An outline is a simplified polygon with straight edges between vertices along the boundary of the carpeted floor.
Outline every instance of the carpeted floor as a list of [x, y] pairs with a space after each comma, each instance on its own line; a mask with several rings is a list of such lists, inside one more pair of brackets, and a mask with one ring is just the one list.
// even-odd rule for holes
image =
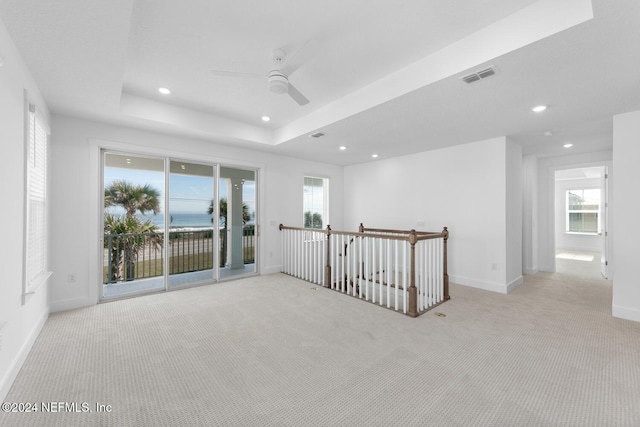
[[[416, 320], [281, 274], [244, 279], [213, 285], [119, 301], [51, 315], [6, 400], [12, 402], [74, 402], [81, 411], [85, 402], [90, 412], [24, 413], [0, 413], [1, 426], [271, 426], [640, 426], [640, 324], [611, 317], [611, 284], [602, 278], [542, 273], [525, 277], [525, 283], [508, 296], [451, 284], [452, 299], [434, 310], [447, 316], [442, 318], [431, 311]], [[96, 404], [111, 405], [110, 412], [98, 412]]]

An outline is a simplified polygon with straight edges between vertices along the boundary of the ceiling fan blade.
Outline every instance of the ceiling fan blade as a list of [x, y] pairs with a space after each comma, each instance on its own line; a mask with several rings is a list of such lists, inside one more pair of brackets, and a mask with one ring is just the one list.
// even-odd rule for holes
[[267, 77], [263, 74], [247, 73], [222, 70], [210, 70], [210, 73], [217, 76], [228, 77], [252, 78], [264, 78]]
[[300, 92], [292, 85], [289, 83], [288, 89], [288, 93], [298, 104], [302, 106], [308, 104], [309, 100]]
[[[281, 71], [289, 76], [295, 72], [299, 68], [307, 62], [312, 56], [313, 50], [310, 45], [312, 41], [309, 39], [300, 46], [287, 57], [286, 57], [283, 65], [281, 65]], [[292, 46], [286, 47], [290, 50]]]

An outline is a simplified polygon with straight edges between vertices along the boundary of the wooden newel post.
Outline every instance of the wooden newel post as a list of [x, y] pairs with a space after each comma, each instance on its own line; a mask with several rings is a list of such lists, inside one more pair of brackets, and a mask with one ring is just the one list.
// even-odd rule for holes
[[359, 228], [359, 233], [364, 233], [364, 228], [363, 223], [360, 223]]
[[410, 261], [411, 265], [410, 270], [410, 276], [409, 299], [409, 310], [407, 314], [412, 317], [418, 317], [417, 300], [416, 275], [415, 262], [415, 245], [417, 242], [417, 236], [416, 231], [412, 229], [409, 236], [410, 250]]
[[443, 286], [444, 300], [450, 300], [449, 291], [449, 283], [447, 253], [447, 243], [449, 235], [448, 228], [444, 227], [442, 232], [444, 236], [443, 241], [444, 242], [443, 247], [443, 271], [444, 275], [443, 282]]
[[326, 255], [325, 278], [325, 287], [331, 288], [331, 279], [332, 275], [331, 270], [331, 239], [330, 241], [331, 234], [331, 230], [330, 225], [327, 225], [326, 232], [327, 237], [326, 240]]

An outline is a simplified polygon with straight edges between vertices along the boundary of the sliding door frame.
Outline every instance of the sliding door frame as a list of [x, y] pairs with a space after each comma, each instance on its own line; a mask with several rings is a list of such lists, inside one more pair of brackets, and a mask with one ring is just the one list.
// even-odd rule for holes
[[260, 221], [262, 208], [261, 203], [262, 186], [260, 184], [262, 168], [252, 166], [248, 166], [224, 162], [218, 164], [217, 171], [217, 179], [216, 183], [217, 187], [218, 206], [219, 206], [220, 194], [221, 172], [222, 168], [229, 169], [235, 169], [249, 172], [253, 172], [255, 185], [255, 190], [254, 194], [255, 200], [254, 249], [254, 272], [234, 275], [223, 278], [220, 277], [220, 271], [218, 268], [218, 280], [222, 281], [234, 279], [240, 277], [260, 274], [260, 261], [262, 258], [262, 248], [260, 230]]
[[[212, 165], [215, 171], [214, 178], [215, 199], [218, 206], [220, 197], [220, 167], [228, 167], [255, 171], [256, 199], [256, 241], [255, 272], [247, 275], [259, 275], [261, 271], [262, 245], [260, 235], [260, 226], [263, 213], [263, 189], [261, 184], [265, 166], [261, 164], [230, 161], [228, 159], [204, 155], [200, 153], [160, 149], [153, 147], [89, 138], [91, 167], [90, 185], [91, 191], [90, 198], [93, 209], [89, 217], [89, 249], [95, 254], [90, 258], [94, 260], [89, 267], [90, 282], [88, 294], [78, 299], [83, 301], [98, 303], [139, 296], [150, 293], [146, 292], [128, 294], [118, 298], [104, 299], [102, 289], [103, 282], [104, 232], [104, 200], [103, 152], [125, 153], [135, 156], [165, 159], [165, 168], [171, 160], [181, 160]], [[226, 279], [221, 280], [219, 266], [215, 265], [213, 280], [177, 287], [168, 287], [168, 273], [164, 275], [165, 284], [164, 290], [151, 292], [164, 292], [182, 289], [192, 286], [198, 286], [217, 283]], [[215, 230], [219, 233], [219, 209], [215, 209], [214, 216]], [[219, 242], [215, 242], [215, 254], [218, 254]], [[165, 255], [165, 272], [168, 272], [168, 261]], [[165, 212], [165, 237], [168, 230], [166, 226], [167, 216]], [[71, 301], [66, 301], [71, 306], [78, 303]], [[165, 192], [169, 183], [165, 178]], [[214, 264], [218, 264], [218, 255], [214, 259]]]

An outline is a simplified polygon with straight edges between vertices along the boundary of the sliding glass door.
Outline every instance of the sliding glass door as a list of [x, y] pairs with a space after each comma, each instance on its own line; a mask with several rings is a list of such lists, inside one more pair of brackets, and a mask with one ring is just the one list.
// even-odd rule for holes
[[111, 298], [138, 293], [165, 289], [164, 276], [165, 267], [164, 244], [165, 182], [165, 159], [117, 153], [104, 153], [103, 161], [104, 205], [103, 223], [104, 227], [103, 245], [104, 249], [102, 298]]
[[220, 274], [222, 278], [256, 272], [257, 238], [256, 209], [257, 202], [256, 193], [256, 170], [251, 170], [227, 167], [221, 166], [220, 171], [220, 210]]
[[166, 226], [168, 230], [168, 255], [169, 287], [173, 287], [215, 280], [214, 257], [216, 251], [217, 243], [214, 238], [218, 229], [214, 225], [215, 211], [213, 207], [215, 199], [215, 181], [214, 166], [170, 159], [168, 210], [169, 214]]
[[256, 273], [257, 234], [256, 213], [256, 171], [225, 167], [192, 161], [112, 152], [103, 152], [103, 179], [104, 187], [102, 291], [101, 300], [170, 289], [202, 283], [207, 283], [233, 276]]

